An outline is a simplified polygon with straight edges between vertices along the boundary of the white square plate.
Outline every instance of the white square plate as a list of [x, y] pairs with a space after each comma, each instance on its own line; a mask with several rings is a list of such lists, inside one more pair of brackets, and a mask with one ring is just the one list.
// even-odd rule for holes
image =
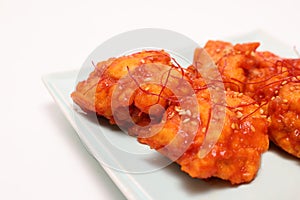
[[[83, 143], [89, 151], [99, 162], [107, 173], [128, 199], [153, 199], [157, 200], [162, 199], [181, 199], [196, 200], [207, 199], [211, 200], [216, 199], [241, 199], [245, 200], [262, 199], [299, 199], [300, 173], [300, 160], [288, 155], [277, 148], [278, 147], [271, 146], [269, 151], [263, 154], [261, 167], [257, 176], [251, 183], [238, 186], [231, 186], [229, 182], [214, 179], [207, 181], [192, 178], [181, 171], [179, 165], [173, 164], [153, 172], [136, 174], [121, 172], [111, 168], [101, 162], [99, 155], [112, 159], [110, 151], [101, 141], [101, 137], [93, 134], [89, 128], [90, 121], [83, 121], [79, 123], [75, 121], [74, 116], [79, 114], [73, 111], [73, 103], [70, 94], [74, 89], [78, 71], [68, 71], [44, 76], [43, 80], [50, 93], [66, 117], [75, 129]], [[281, 56], [285, 56], [296, 57], [292, 47], [286, 46], [262, 31], [255, 31], [244, 35], [230, 38], [225, 40], [233, 42], [240, 42], [259, 41], [262, 45], [258, 50], [269, 50]], [[119, 138], [123, 145], [131, 146], [135, 142], [133, 138], [129, 137], [125, 139], [123, 136]], [[118, 129], [110, 129], [106, 128], [108, 132], [107, 137], [111, 134], [117, 141], [119, 136], [113, 135]], [[123, 160], [119, 160], [121, 166]], [[153, 151], [144, 147], [149, 151]]]

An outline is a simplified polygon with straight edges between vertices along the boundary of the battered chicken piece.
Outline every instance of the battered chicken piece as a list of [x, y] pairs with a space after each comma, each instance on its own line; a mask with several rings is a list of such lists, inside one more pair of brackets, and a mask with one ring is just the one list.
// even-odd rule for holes
[[226, 88], [236, 91], [243, 92], [244, 90], [245, 84], [247, 80], [247, 71], [244, 69], [248, 69], [256, 64], [252, 57], [253, 53], [259, 45], [259, 43], [249, 43], [233, 45], [231, 43], [220, 41], [208, 41], [204, 48], [208, 53], [216, 64], [221, 74]]
[[[99, 62], [96, 66], [94, 71], [90, 73], [89, 77], [85, 80], [78, 83], [75, 91], [71, 95], [71, 96], [75, 103], [79, 105], [85, 112], [93, 112], [110, 120], [113, 125], [115, 122], [111, 107], [113, 93], [116, 89], [116, 87], [121, 78], [125, 77], [131, 71], [140, 66], [152, 63], [161, 64], [165, 66], [173, 67], [170, 55], [162, 50], [160, 51], [144, 51], [121, 57], [108, 59], [107, 61]], [[147, 96], [147, 102], [141, 98], [140, 92], [138, 91], [131, 96], [129, 100], [124, 103], [124, 97], [130, 88], [124, 88], [118, 98], [123, 99], [123, 105], [118, 105], [121, 107], [115, 110], [121, 110], [114, 115], [117, 116], [126, 123], [128, 116], [122, 119], [122, 114], [117, 113], [122, 113], [122, 109], [126, 109], [130, 106], [130, 114], [134, 115], [134, 121], [139, 121], [139, 112], [146, 112], [148, 111], [146, 107], [155, 102], [161, 104], [164, 108], [167, 102], [157, 96], [159, 93], [162, 98], [166, 93], [162, 90], [162, 86], [153, 84], [148, 84], [146, 89], [150, 91]], [[143, 89], [144, 85], [140, 87]]]
[[276, 144], [289, 153], [299, 158], [300, 158], [300, 119], [299, 117], [300, 113], [300, 109], [299, 105], [300, 101], [300, 83], [288, 83], [280, 88], [278, 96], [272, 99], [269, 104], [269, 112], [272, 122], [270, 128], [269, 126], [269, 131], [270, 139]]
[[[138, 141], [151, 147], [157, 150], [166, 156], [172, 159], [174, 158], [174, 152], [181, 151], [185, 152], [175, 161], [180, 165], [182, 170], [186, 172], [193, 177], [204, 179], [212, 177], [218, 177], [225, 180], [229, 180], [233, 184], [239, 184], [249, 182], [253, 180], [260, 166], [260, 162], [261, 154], [268, 149], [268, 138], [267, 131], [268, 123], [266, 117], [261, 115], [257, 106], [252, 99], [240, 93], [230, 91], [226, 93], [226, 112], [225, 123], [220, 137], [209, 153], [201, 159], [198, 154], [205, 137], [208, 125], [211, 107], [208, 90], [197, 91], [197, 94], [200, 116], [200, 123], [193, 141], [189, 147], [184, 151], [183, 146], [184, 142], [191, 136], [182, 133], [180, 129], [180, 124], [186, 125], [187, 127], [192, 126], [195, 120], [188, 116], [188, 112], [180, 112], [177, 105], [171, 105], [166, 111], [167, 119], [161, 131], [150, 137], [139, 137]], [[190, 120], [183, 119], [183, 117], [189, 117]], [[192, 113], [193, 117], [193, 111], [189, 111]], [[137, 134], [144, 134], [140, 132]]]
[[[258, 43], [250, 43], [233, 45], [229, 43], [220, 41], [209, 41], [206, 45], [206, 49], [215, 61], [222, 75], [226, 88], [236, 91], [240, 91], [254, 99], [262, 108], [261, 112], [267, 116], [271, 122], [269, 129], [270, 138], [273, 142], [284, 150], [293, 155], [299, 157], [299, 152], [300, 146], [299, 141], [299, 137], [298, 115], [297, 106], [299, 106], [298, 91], [293, 89], [299, 87], [300, 79], [300, 59], [288, 59], [282, 58], [268, 51], [261, 52], [256, 50]], [[286, 88], [292, 88], [291, 90]]]
[[251, 67], [247, 71], [247, 80], [244, 89], [244, 93], [249, 96], [256, 100], [258, 103], [262, 103], [270, 101], [273, 96], [277, 94], [277, 91], [280, 87], [282, 82], [286, 80], [288, 76], [288, 72], [286, 67], [282, 59], [272, 53], [268, 52], [253, 52], [253, 60], [255, 60], [256, 65]]
[[205, 45], [205, 49], [214, 60], [222, 76], [226, 88], [235, 91], [242, 92], [251, 97], [259, 103], [266, 101], [269, 101], [279, 87], [283, 79], [288, 76], [287, 70], [284, 66], [283, 59], [270, 52], [266, 51], [261, 52], [255, 50], [259, 47], [259, 43], [255, 42], [232, 45], [233, 44], [221, 41], [210, 41]]
[[[133, 126], [130, 130], [130, 134], [138, 136], [138, 141], [151, 147], [181, 165], [181, 169], [193, 177], [205, 179], [212, 177], [218, 177], [225, 180], [229, 180], [233, 184], [247, 183], [253, 180], [260, 166], [260, 162], [261, 154], [268, 149], [269, 141], [267, 131], [269, 123], [266, 116], [261, 113], [261, 110], [254, 100], [242, 93], [231, 91], [227, 91], [225, 96], [226, 102], [224, 105], [214, 105], [225, 107], [225, 122], [219, 138], [208, 153], [203, 158], [200, 154], [200, 150], [205, 140], [211, 121], [212, 104], [211, 103], [211, 96], [204, 81], [196, 71], [195, 67], [190, 66], [185, 73], [185, 76], [189, 77], [192, 86], [196, 92], [198, 107], [197, 111], [193, 105], [187, 106], [188, 110], [183, 110], [178, 103], [172, 103], [166, 112], [166, 121], [162, 121], [160, 125], [161, 129], [157, 131], [157, 126], [146, 130], [139, 129], [139, 126]], [[198, 124], [195, 134], [187, 129], [193, 129], [193, 128]], [[199, 110], [200, 116], [197, 115]]]

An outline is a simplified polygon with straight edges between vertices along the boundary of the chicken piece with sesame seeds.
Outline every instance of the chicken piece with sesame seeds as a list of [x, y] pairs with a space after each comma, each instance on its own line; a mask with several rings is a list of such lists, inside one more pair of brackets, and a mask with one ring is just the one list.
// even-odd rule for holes
[[269, 132], [270, 138], [273, 142], [279, 146], [287, 152], [299, 158], [300, 158], [300, 109], [299, 105], [300, 101], [300, 83], [288, 83], [283, 85], [279, 90], [278, 96], [272, 98], [269, 104], [269, 114], [272, 122], [269, 128]]
[[259, 103], [267, 102], [275, 95], [276, 95], [281, 84], [285, 82], [288, 77], [288, 71], [282, 59], [276, 55], [272, 53], [268, 52], [262, 52], [256, 51], [253, 57], [255, 61], [256, 65], [251, 67], [252, 68], [247, 69], [247, 80], [245, 84], [244, 91], [246, 95], [250, 96], [254, 99]]
[[[268, 104], [268, 113], [271, 123], [269, 129], [269, 135], [270, 139], [278, 146], [290, 154], [296, 157], [300, 158], [300, 121], [299, 117], [300, 113], [300, 109], [299, 105], [300, 101], [300, 59], [280, 59], [280, 68], [284, 68], [285, 78], [280, 80], [278, 85], [274, 94], [271, 98]], [[278, 66], [273, 66], [274, 69]]]
[[[262, 110], [262, 114], [266, 115], [270, 122], [269, 133], [270, 139], [277, 145], [289, 153], [300, 158], [300, 125], [298, 121], [299, 113], [297, 106], [299, 103], [298, 95], [299, 91], [295, 88], [299, 88], [300, 76], [300, 59], [290, 59], [282, 58], [268, 51], [256, 51], [257, 43], [240, 44], [234, 45], [230, 43], [219, 41], [209, 41], [205, 47], [209, 54], [214, 60], [219, 69], [225, 83], [225, 87], [235, 91], [240, 91], [254, 99], [260, 106]], [[240, 59], [237, 59], [237, 55], [241, 56], [244, 58], [240, 63]]]
[[215, 63], [222, 76], [223, 81], [226, 89], [230, 89], [234, 91], [244, 92], [245, 84], [247, 80], [247, 73], [245, 69], [249, 69], [256, 64], [253, 58], [253, 54], [260, 43], [252, 42], [254, 43], [248, 43], [232, 45], [231, 43], [220, 41], [214, 41], [210, 40], [205, 44], [204, 48], [211, 57]]
[[[149, 64], [159, 64], [157, 68], [153, 67], [151, 68], [153, 74], [157, 73], [153, 70], [161, 70], [159, 66], [162, 66], [166, 68], [172, 68], [171, 58], [169, 54], [162, 50], [156, 50], [150, 51], [143, 51], [129, 55], [108, 59], [107, 61], [99, 62], [86, 80], [79, 82], [71, 96], [74, 102], [81, 107], [84, 112], [91, 112], [109, 119], [112, 124], [116, 124], [114, 117], [120, 117], [119, 122], [124, 121], [125, 125], [128, 119], [127, 115], [123, 116], [122, 110], [129, 108], [129, 112], [134, 122], [140, 120], [140, 116], [146, 116], [142, 114], [147, 113], [149, 109], [145, 108], [153, 103], [159, 103], [163, 108], [168, 104], [164, 99], [157, 96], [159, 93], [161, 97], [169, 94], [165, 89], [162, 93], [162, 86], [155, 84], [151, 84], [143, 85], [134, 92], [130, 90], [132, 88], [125, 87], [121, 88], [123, 84], [120, 84], [121, 79], [129, 75], [129, 72], [133, 73], [138, 67]], [[113, 95], [116, 90], [121, 91], [118, 97], [124, 105], [120, 105], [115, 109], [117, 113], [113, 113], [112, 108]], [[148, 89], [149, 93], [141, 92], [141, 90], [146, 91]], [[130, 82], [134, 81], [130, 78]], [[127, 100], [125, 99], [129, 96]]]
[[222, 76], [226, 88], [235, 91], [242, 92], [256, 100], [259, 104], [270, 99], [279, 87], [281, 83], [288, 76], [287, 70], [283, 61], [279, 56], [267, 51], [256, 51], [260, 44], [256, 42], [239, 44], [234, 45], [230, 43], [221, 41], [208, 41], [205, 46], [205, 49], [213, 59], [217, 66]]
[[[226, 92], [226, 108], [225, 122], [221, 133], [216, 143], [212, 148], [207, 155], [201, 158], [199, 156], [199, 151], [206, 135], [210, 119], [211, 107], [208, 90], [201, 90], [196, 93], [199, 107], [200, 119], [197, 130], [190, 145], [185, 148], [184, 142], [190, 139], [191, 135], [183, 134], [180, 128], [180, 124], [190, 127], [194, 126], [194, 111], [182, 111], [175, 105], [170, 105], [166, 112], [167, 119], [161, 130], [149, 137], [138, 137], [139, 142], [150, 146], [171, 159], [175, 159], [174, 155], [179, 151], [183, 153], [175, 161], [180, 165], [182, 170], [191, 176], [197, 178], [206, 179], [212, 177], [217, 177], [225, 180], [229, 180], [232, 184], [238, 184], [250, 182], [254, 179], [260, 166], [261, 154], [268, 149], [269, 142], [267, 132], [268, 123], [266, 117], [262, 117], [254, 100], [240, 93], [230, 91]], [[138, 132], [137, 135], [142, 134], [142, 132]]]

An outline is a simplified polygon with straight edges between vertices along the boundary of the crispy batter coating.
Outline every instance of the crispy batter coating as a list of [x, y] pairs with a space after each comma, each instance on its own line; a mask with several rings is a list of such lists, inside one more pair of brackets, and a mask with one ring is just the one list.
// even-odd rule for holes
[[[75, 91], [71, 95], [71, 96], [75, 103], [79, 105], [85, 112], [94, 112], [110, 120], [111, 123], [115, 123], [111, 107], [113, 93], [115, 90], [119, 80], [129, 74], [127, 73], [144, 64], [154, 63], [158, 63], [171, 66], [171, 57], [165, 51], [161, 50], [162, 51], [144, 51], [129, 55], [116, 58], [111, 58], [106, 61], [98, 63], [94, 71], [90, 73], [88, 79], [78, 83]], [[147, 112], [147, 106], [153, 102], [157, 102], [166, 107], [166, 102], [162, 99], [158, 100], [158, 97], [152, 94], [160, 94], [161, 86], [150, 84], [144, 87], [151, 91], [152, 95], [147, 95], [142, 98], [141, 92], [138, 91], [132, 95], [129, 101], [124, 105], [120, 105], [119, 112], [117, 113], [122, 113], [122, 109], [126, 109], [130, 105], [130, 113], [134, 115], [135, 120], [139, 120], [136, 109], [139, 109], [143, 112]], [[126, 94], [128, 88], [124, 88], [122, 94], [118, 97], [121, 99], [125, 97], [121, 96]], [[122, 120], [126, 121], [127, 115], [123, 120], [121, 114], [115, 114]]]
[[222, 76], [225, 87], [235, 91], [244, 92], [245, 83], [247, 80], [247, 71], [245, 70], [250, 68], [256, 64], [252, 57], [252, 52], [254, 52], [259, 45], [259, 43], [249, 43], [233, 45], [227, 42], [219, 41], [208, 41], [204, 48], [212, 58], [216, 64]]
[[261, 52], [256, 50], [258, 43], [250, 43], [233, 45], [229, 43], [220, 41], [209, 41], [205, 47], [216, 63], [222, 75], [226, 88], [236, 91], [240, 91], [256, 100], [263, 110], [262, 113], [266, 114], [271, 122], [269, 129], [270, 139], [277, 145], [294, 156], [299, 157], [299, 151], [300, 147], [299, 140], [299, 127], [297, 121], [299, 112], [297, 111], [298, 91], [286, 89], [288, 87], [293, 89], [298, 87], [300, 80], [300, 59], [288, 59], [282, 58], [270, 52], [266, 51]]
[[[86, 112], [96, 112], [95, 101], [96, 101], [95, 96], [96, 91], [100, 78], [102, 75], [104, 71], [115, 59], [116, 58], [112, 58], [105, 61], [99, 62], [96, 67], [94, 71], [90, 73], [88, 78], [85, 80], [78, 83], [74, 92], [72, 92], [71, 96], [74, 102], [78, 105]], [[109, 96], [109, 92], [110, 94], [109, 88], [107, 88], [103, 91], [105, 94], [103, 100], [104, 102]], [[106, 81], [109, 82], [109, 80]], [[112, 84], [107, 84], [110, 85]]]
[[280, 88], [278, 96], [272, 99], [269, 104], [269, 113], [271, 117], [272, 122], [269, 131], [270, 139], [276, 144], [289, 153], [299, 158], [300, 158], [300, 109], [299, 105], [300, 101], [300, 83], [288, 83]]
[[[209, 96], [206, 91], [199, 91], [197, 95], [199, 106], [201, 122], [193, 142], [183, 154], [176, 162], [181, 165], [181, 169], [193, 177], [202, 178], [218, 177], [225, 180], [229, 180], [233, 184], [238, 184], [252, 181], [253, 180], [260, 166], [260, 158], [262, 153], [268, 149], [268, 140], [267, 131], [268, 123], [265, 117], [261, 116], [257, 107], [252, 99], [240, 93], [230, 91], [226, 93], [226, 100], [227, 104], [225, 122], [221, 135], [216, 144], [208, 154], [203, 158], [199, 158], [198, 153], [205, 137], [207, 124], [209, 121], [210, 103]], [[179, 124], [182, 123], [193, 123], [193, 121], [182, 120], [179, 112], [174, 104], [167, 109], [167, 120], [161, 131], [151, 137], [138, 139], [141, 143], [146, 144], [167, 156], [172, 158], [172, 152], [176, 151], [182, 147], [182, 142], [172, 142], [177, 134], [180, 134]], [[186, 134], [182, 134], [182, 140], [178, 141], [185, 141]], [[252, 115], [243, 119], [243, 116], [247, 116], [248, 114]]]

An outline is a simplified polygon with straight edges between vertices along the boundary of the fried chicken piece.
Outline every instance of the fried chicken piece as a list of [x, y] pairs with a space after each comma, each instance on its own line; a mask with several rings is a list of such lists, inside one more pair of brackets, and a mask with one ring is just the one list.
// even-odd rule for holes
[[208, 41], [204, 47], [204, 48], [208, 53], [217, 66], [220, 73], [221, 73], [222, 77], [225, 87], [235, 91], [243, 92], [244, 90], [245, 84], [247, 80], [247, 71], [245, 70], [250, 68], [256, 64], [252, 57], [253, 53], [259, 45], [259, 43], [249, 43], [232, 45], [231, 43], [220, 41]]
[[[300, 158], [300, 120], [298, 120], [300, 112], [299, 102], [300, 102], [300, 82], [299, 78], [300, 72], [300, 59], [289, 59], [275, 58], [276, 62], [269, 62], [267, 67], [259, 70], [262, 73], [268, 70], [268, 75], [260, 79], [262, 89], [257, 90], [262, 93], [259, 98], [267, 100], [267, 113], [271, 121], [269, 132], [270, 140], [274, 142], [278, 146], [290, 154]], [[273, 55], [271, 59], [275, 59]], [[273, 63], [273, 65], [269, 64]]]
[[[96, 66], [94, 71], [92, 71], [87, 79], [78, 83], [74, 92], [72, 92], [71, 96], [74, 102], [81, 107], [82, 110], [86, 112], [96, 112], [95, 99], [95, 95], [97, 87], [97, 85], [100, 80], [100, 78], [105, 70], [112, 62], [116, 60], [115, 58], [111, 58], [106, 61], [99, 62]], [[107, 94], [111, 93], [109, 90], [109, 86], [105, 91], [106, 95], [103, 101], [107, 101], [106, 100], [109, 95]], [[107, 80], [107, 85], [112, 85], [114, 81], [110, 80]]]
[[[115, 121], [111, 107], [113, 95], [119, 82], [123, 77], [128, 76], [128, 72], [133, 71], [138, 67], [149, 64], [161, 64], [161, 66], [168, 66], [173, 67], [170, 55], [162, 50], [160, 51], [144, 51], [121, 57], [108, 59], [107, 61], [99, 62], [96, 66], [94, 71], [90, 73], [89, 77], [85, 80], [78, 83], [75, 91], [71, 95], [73, 101], [77, 104], [86, 112], [93, 112], [110, 120], [113, 125]], [[150, 91], [147, 96], [144, 92], [143, 95], [147, 97], [142, 97], [141, 92], [138, 91], [132, 94], [129, 88], [124, 87], [117, 98], [120, 99], [120, 104], [117, 110], [121, 111], [114, 115], [117, 116], [126, 123], [128, 116], [122, 117], [122, 109], [126, 109], [130, 106], [130, 114], [135, 115], [134, 120], [138, 122], [140, 114], [136, 114], [138, 111], [147, 113], [147, 107], [152, 103], [156, 102], [160, 104], [164, 107], [166, 106], [166, 101], [159, 99], [158, 94], [163, 96], [167, 93], [161, 93], [162, 87], [154, 84], [149, 84], [146, 86], [140, 86], [140, 89], [146, 88]], [[128, 101], [123, 100], [130, 94]], [[157, 68], [153, 67], [154, 70], [162, 70]], [[133, 79], [129, 80], [133, 83]]]
[[[258, 46], [257, 43], [250, 43], [233, 45], [230, 43], [219, 41], [209, 41], [206, 45], [206, 49], [217, 65], [225, 83], [225, 87], [235, 91], [240, 91], [254, 99], [263, 108], [262, 113], [267, 115], [271, 121], [269, 132], [270, 138], [273, 142], [284, 150], [293, 155], [299, 157], [299, 151], [300, 147], [299, 140], [299, 128], [297, 124], [298, 115], [297, 106], [298, 90], [288, 90], [287, 87], [291, 88], [298, 87], [300, 80], [300, 59], [288, 59], [282, 58], [270, 52], [266, 51], [261, 52], [255, 50]], [[238, 85], [238, 87], [234, 87], [234, 83]], [[288, 86], [283, 85], [288, 84]]]
[[[184, 144], [192, 137], [180, 130], [180, 125], [191, 127], [195, 124], [195, 120], [190, 116], [193, 116], [193, 111], [180, 112], [177, 105], [171, 105], [166, 112], [167, 119], [161, 130], [152, 136], [148, 137], [138, 137], [139, 142], [146, 144], [160, 152], [169, 158], [174, 159], [174, 154], [179, 151], [183, 153], [176, 161], [181, 167], [181, 169], [193, 177], [204, 179], [212, 177], [218, 177], [225, 180], [229, 180], [233, 184], [239, 184], [249, 182], [254, 179], [260, 166], [260, 155], [268, 149], [268, 141], [267, 131], [268, 123], [265, 117], [260, 114], [254, 101], [250, 98], [240, 93], [230, 91], [226, 93], [226, 113], [224, 126], [221, 134], [217, 142], [206, 156], [202, 158], [199, 157], [199, 151], [205, 137], [207, 130], [211, 108], [209, 93], [205, 90], [197, 91], [197, 97], [200, 115], [200, 119], [199, 126], [191, 144], [185, 149]], [[187, 116], [191, 120], [185, 120]], [[143, 133], [138, 131], [138, 135]], [[137, 131], [136, 129], [130, 131]]]
[[208, 41], [204, 48], [214, 60], [222, 76], [226, 89], [242, 92], [256, 100], [259, 104], [265, 101], [269, 101], [281, 84], [281, 80], [287, 76], [287, 71], [281, 58], [270, 52], [266, 51], [261, 52], [256, 50], [260, 44], [256, 42], [239, 44], [233, 45], [229, 43], [221, 41]]
[[299, 158], [300, 158], [300, 119], [299, 117], [300, 113], [300, 109], [299, 105], [300, 101], [300, 83], [288, 83], [280, 88], [278, 96], [272, 99], [269, 104], [269, 112], [272, 122], [269, 131], [270, 138], [273, 142], [279, 146], [287, 152]]
[[244, 91], [246, 95], [250, 96], [254, 99], [259, 103], [267, 102], [274, 96], [276, 92], [280, 87], [281, 83], [287, 78], [288, 74], [287, 68], [285, 67], [281, 58], [272, 53], [265, 51], [267, 52], [257, 52], [253, 53], [253, 58], [255, 61], [256, 65], [251, 67], [247, 71], [247, 82], [246, 80]]

